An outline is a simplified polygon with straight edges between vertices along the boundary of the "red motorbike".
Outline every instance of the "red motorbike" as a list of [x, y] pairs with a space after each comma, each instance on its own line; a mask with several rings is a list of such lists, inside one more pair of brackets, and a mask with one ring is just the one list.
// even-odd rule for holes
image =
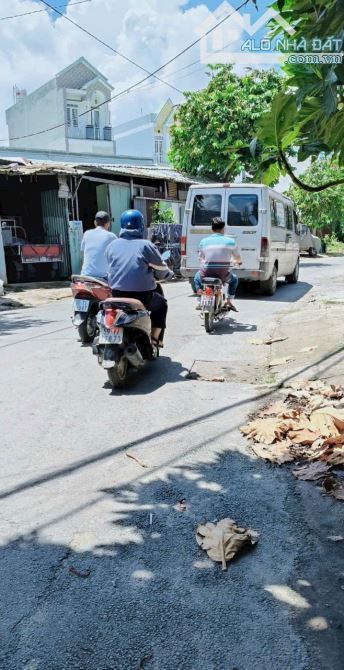
[[97, 316], [101, 302], [112, 296], [111, 289], [107, 283], [99, 279], [93, 277], [80, 275], [73, 275], [72, 278], [71, 288], [74, 299], [72, 320], [74, 325], [78, 330], [79, 336], [83, 343], [88, 343], [93, 341], [98, 331]]

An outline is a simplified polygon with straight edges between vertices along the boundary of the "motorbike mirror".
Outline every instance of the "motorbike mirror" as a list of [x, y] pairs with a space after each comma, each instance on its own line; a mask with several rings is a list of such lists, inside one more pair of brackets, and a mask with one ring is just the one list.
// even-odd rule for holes
[[162, 258], [165, 262], [166, 261], [170, 258], [171, 254], [172, 253], [168, 250], [162, 253]]

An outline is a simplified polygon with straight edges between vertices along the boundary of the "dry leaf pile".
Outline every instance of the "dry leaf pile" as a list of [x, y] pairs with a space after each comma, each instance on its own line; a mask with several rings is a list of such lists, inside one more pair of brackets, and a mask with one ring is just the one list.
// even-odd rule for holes
[[226, 570], [228, 562], [233, 559], [236, 554], [245, 547], [254, 546], [258, 540], [258, 534], [254, 531], [250, 529], [238, 527], [234, 521], [228, 518], [224, 518], [216, 523], [207, 522], [206, 524], [198, 526], [196, 532], [196, 541], [201, 548], [206, 551], [209, 557], [214, 561], [222, 563], [222, 569]]
[[251, 448], [257, 456], [278, 464], [297, 461], [301, 464], [292, 472], [299, 479], [311, 481], [323, 481], [324, 490], [339, 500], [344, 500], [344, 484], [336, 477], [331, 474], [332, 468], [344, 467], [344, 388], [326, 384], [320, 380], [292, 382], [287, 389], [285, 399], [274, 403], [259, 412], [251, 422], [241, 428], [241, 432], [251, 440]]

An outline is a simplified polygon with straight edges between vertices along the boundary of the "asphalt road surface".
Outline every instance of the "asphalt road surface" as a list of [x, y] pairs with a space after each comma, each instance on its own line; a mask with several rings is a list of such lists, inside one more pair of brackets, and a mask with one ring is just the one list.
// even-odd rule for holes
[[[291, 287], [282, 282], [274, 298], [257, 297], [247, 292], [238, 300], [239, 314], [221, 323], [213, 335], [206, 335], [187, 283], [168, 285], [169, 318], [165, 349], [161, 359], [133, 377], [125, 392], [113, 392], [89, 347], [81, 345], [70, 322], [71, 300], [0, 315], [0, 421], [1, 429], [0, 506], [1, 538], [0, 565], [0, 666], [2, 670], [324, 670], [342, 670], [344, 654], [343, 610], [344, 588], [343, 543], [333, 544], [326, 537], [343, 532], [343, 506], [320, 495], [315, 487], [294, 480], [287, 468], [273, 467], [253, 458], [237, 430], [254, 406], [263, 399], [269, 379], [257, 379], [261, 353], [247, 341], [269, 332], [275, 317], [289, 310], [315, 286], [321, 291], [342, 274], [343, 259], [305, 259], [299, 284]], [[258, 547], [240, 557], [224, 572], [197, 547], [194, 530], [199, 522], [229, 517], [260, 532]], [[226, 383], [185, 379], [195, 360], [228, 365], [231, 380]], [[186, 512], [175, 510], [175, 503], [185, 498]], [[134, 455], [145, 467], [127, 456]]]

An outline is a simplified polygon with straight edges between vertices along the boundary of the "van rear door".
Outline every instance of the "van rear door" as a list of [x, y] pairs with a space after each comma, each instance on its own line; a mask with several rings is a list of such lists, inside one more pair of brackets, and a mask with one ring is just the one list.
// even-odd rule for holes
[[198, 252], [200, 241], [205, 237], [212, 234], [211, 225], [211, 219], [214, 217], [224, 217], [225, 203], [225, 189], [222, 187], [203, 187], [198, 188], [192, 188], [189, 192], [191, 196], [189, 206], [185, 211], [186, 223], [183, 234], [186, 236], [186, 268], [195, 272], [199, 269], [199, 264]]
[[262, 227], [262, 212], [263, 208], [262, 197], [262, 189], [258, 187], [226, 187], [225, 207], [226, 234], [234, 238], [238, 245], [242, 260], [242, 270], [251, 271], [258, 271], [260, 266]]

